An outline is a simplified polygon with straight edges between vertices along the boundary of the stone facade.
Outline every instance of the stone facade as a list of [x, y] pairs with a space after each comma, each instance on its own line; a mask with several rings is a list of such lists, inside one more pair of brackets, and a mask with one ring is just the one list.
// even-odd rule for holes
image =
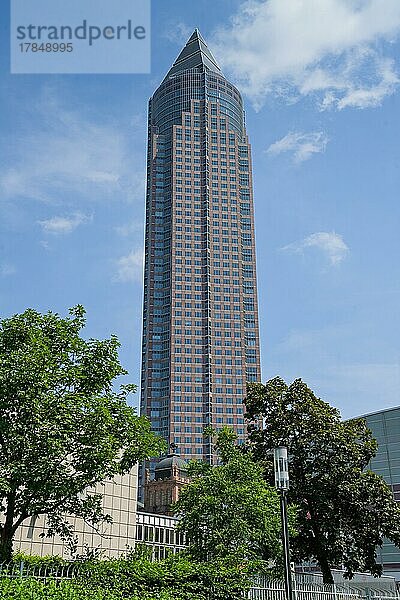
[[149, 513], [172, 516], [171, 505], [178, 500], [180, 491], [190, 480], [187, 474], [187, 464], [178, 455], [169, 455], [158, 463], [155, 469], [155, 474], [154, 479], [150, 479], [149, 471], [147, 469], [144, 493], [144, 510]]

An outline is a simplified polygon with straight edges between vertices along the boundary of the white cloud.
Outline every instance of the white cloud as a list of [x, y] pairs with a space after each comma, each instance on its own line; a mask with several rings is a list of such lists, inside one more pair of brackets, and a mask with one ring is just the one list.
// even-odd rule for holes
[[0, 265], [0, 276], [5, 277], [10, 276], [16, 273], [16, 268], [12, 265], [8, 263], [4, 263]]
[[89, 118], [80, 111], [65, 110], [55, 95], [45, 90], [44, 96], [38, 104], [33, 104], [31, 118], [24, 128], [14, 134], [11, 144], [13, 149], [13, 160], [7, 165], [5, 160], [0, 171], [0, 191], [5, 199], [27, 198], [50, 203], [61, 203], [63, 194], [85, 200], [131, 200], [144, 196], [144, 161], [142, 155], [143, 148], [140, 148], [141, 158], [137, 160], [138, 154], [132, 146], [131, 139], [136, 139], [129, 127], [135, 128], [127, 119], [126, 123], [112, 123], [100, 118]]
[[83, 224], [86, 224], [92, 221], [92, 217], [90, 217], [81, 213], [74, 213], [73, 215], [67, 216], [55, 216], [45, 220], [39, 221], [38, 222], [42, 228], [45, 233], [59, 235], [71, 233], [74, 230], [79, 226]]
[[136, 234], [140, 232], [143, 233], [143, 229], [144, 225], [142, 220], [135, 220], [119, 226], [115, 227], [115, 230], [117, 234], [123, 237], [132, 236], [130, 235]]
[[171, 22], [166, 24], [165, 30], [164, 37], [172, 43], [182, 46], [187, 42], [190, 36], [193, 32], [194, 28], [183, 22], [179, 21], [180, 22]]
[[385, 55], [386, 46], [396, 38], [400, 31], [400, 2], [396, 0], [385, 0], [384, 7], [381, 0], [361, 0], [350, 2], [343, 0], [246, 0], [241, 6], [229, 25], [216, 31], [212, 45], [224, 68], [252, 100], [256, 108], [260, 108], [269, 94], [291, 100], [313, 93], [319, 95], [321, 109], [334, 108], [340, 109], [350, 106], [361, 108], [379, 105], [386, 96], [394, 92], [399, 82], [394, 62]]
[[144, 254], [142, 249], [137, 249], [130, 252], [128, 255], [120, 257], [116, 262], [117, 270], [115, 280], [122, 282], [137, 282], [142, 283], [143, 277]]
[[281, 139], [271, 144], [267, 150], [267, 153], [271, 155], [276, 155], [289, 151], [293, 153], [293, 157], [295, 162], [299, 163], [309, 159], [314, 154], [324, 152], [328, 142], [328, 138], [325, 133], [321, 132], [299, 133], [301, 132], [290, 132]]
[[306, 248], [314, 247], [322, 251], [328, 259], [331, 265], [338, 265], [345, 258], [349, 251], [348, 247], [344, 241], [341, 235], [334, 232], [317, 232], [298, 242], [295, 242], [285, 246], [280, 250], [296, 253], [303, 253]]

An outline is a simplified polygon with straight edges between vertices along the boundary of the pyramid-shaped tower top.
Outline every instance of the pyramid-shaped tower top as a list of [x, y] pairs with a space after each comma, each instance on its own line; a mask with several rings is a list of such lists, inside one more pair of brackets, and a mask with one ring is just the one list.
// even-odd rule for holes
[[221, 74], [221, 70], [198, 29], [196, 28], [165, 77], [165, 79], [187, 70], [202, 67], [207, 70]]

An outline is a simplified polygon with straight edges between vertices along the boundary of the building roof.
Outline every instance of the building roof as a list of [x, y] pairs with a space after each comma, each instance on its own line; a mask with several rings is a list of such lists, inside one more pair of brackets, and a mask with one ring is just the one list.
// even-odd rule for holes
[[186, 471], [188, 467], [188, 463], [181, 458], [175, 454], [170, 454], [164, 458], [157, 464], [155, 468], [155, 472], [167, 470], [171, 470], [173, 466], [177, 466], [181, 471]]
[[393, 411], [398, 411], [400, 408], [400, 406], [394, 406], [396, 407], [391, 407], [368, 413], [349, 418], [348, 420], [350, 420], [358, 418], [367, 418], [372, 416], [381, 414], [385, 413], [385, 414], [390, 412]]
[[197, 28], [196, 28], [170, 69], [166, 75], [165, 79], [172, 77], [186, 70], [199, 68], [217, 73], [222, 75], [221, 69], [209, 49], [205, 41]]
[[156, 465], [154, 474], [156, 479], [164, 479], [172, 475], [172, 468], [176, 466], [181, 471], [186, 472], [188, 468], [188, 464], [181, 457], [176, 454], [169, 454], [164, 458]]

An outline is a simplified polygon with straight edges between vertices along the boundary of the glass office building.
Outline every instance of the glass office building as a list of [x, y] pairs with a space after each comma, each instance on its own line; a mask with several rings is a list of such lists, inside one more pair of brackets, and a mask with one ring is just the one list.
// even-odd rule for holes
[[217, 428], [227, 425], [236, 429], [240, 440], [244, 439], [243, 402], [247, 381], [260, 381], [260, 369], [251, 156], [245, 125], [241, 94], [224, 76], [201, 35], [195, 30], [164, 79], [149, 101], [143, 327], [141, 391], [141, 413], [149, 416], [153, 429], [171, 444], [175, 444], [185, 459], [196, 458], [213, 463], [213, 452], [209, 441], [202, 437], [203, 428], [210, 423]]
[[[378, 443], [378, 449], [376, 457], [371, 460], [370, 468], [379, 475], [381, 475], [392, 488], [395, 499], [400, 502], [400, 407], [372, 413], [367, 415], [363, 415], [367, 424]], [[378, 550], [378, 559], [382, 563], [384, 570], [384, 574], [395, 576], [398, 581], [400, 581], [400, 549], [386, 540], [382, 548]]]

